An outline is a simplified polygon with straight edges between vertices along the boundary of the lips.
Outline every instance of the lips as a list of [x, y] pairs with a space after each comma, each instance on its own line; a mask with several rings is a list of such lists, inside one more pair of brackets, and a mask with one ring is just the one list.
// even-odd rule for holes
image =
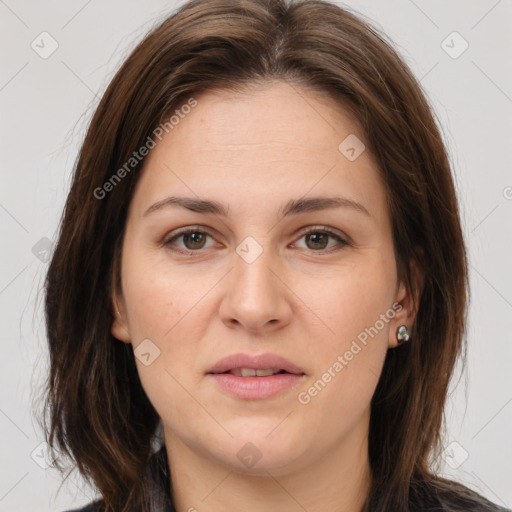
[[284, 358], [276, 354], [268, 353], [257, 355], [252, 355], [241, 353], [236, 353], [221, 359], [206, 372], [208, 374], [217, 374], [230, 373], [239, 376], [242, 369], [261, 370], [273, 370], [273, 373], [286, 373], [298, 375], [305, 375], [304, 371], [298, 366]]

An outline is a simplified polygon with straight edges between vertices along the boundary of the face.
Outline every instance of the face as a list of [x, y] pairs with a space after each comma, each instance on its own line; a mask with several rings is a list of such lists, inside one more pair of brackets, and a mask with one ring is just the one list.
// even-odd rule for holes
[[[356, 121], [338, 103], [323, 94], [275, 81], [243, 94], [211, 91], [195, 98], [197, 103], [148, 154], [129, 209], [122, 251], [121, 276], [122, 292], [112, 299], [119, 311], [111, 331], [119, 341], [133, 344], [139, 376], [147, 396], [162, 419], [167, 446], [181, 447], [203, 458], [242, 472], [282, 474], [310, 465], [332, 453], [347, 453], [348, 446], [359, 446], [367, 439], [370, 404], [387, 351], [396, 345], [396, 329], [400, 324], [411, 325], [412, 314], [406, 289], [398, 282], [385, 189], [369, 150], [363, 150], [364, 137]], [[295, 373], [248, 377], [208, 373], [221, 358], [241, 353], [251, 357], [266, 354], [282, 357], [295, 366]], [[272, 367], [277, 371], [286, 364], [276, 361]], [[189, 198], [183, 205], [169, 198]], [[260, 458], [254, 466], [245, 455]], [[198, 201], [215, 202], [217, 210]], [[251, 369], [250, 361], [241, 365]]]

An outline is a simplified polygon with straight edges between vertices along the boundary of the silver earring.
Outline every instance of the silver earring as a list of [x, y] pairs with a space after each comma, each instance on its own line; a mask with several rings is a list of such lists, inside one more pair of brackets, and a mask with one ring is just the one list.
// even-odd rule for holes
[[404, 325], [402, 325], [398, 327], [397, 332], [397, 338], [399, 342], [400, 343], [405, 342], [409, 340], [408, 328]]
[[118, 309], [116, 311], [118, 316], [121, 317], [121, 315]]

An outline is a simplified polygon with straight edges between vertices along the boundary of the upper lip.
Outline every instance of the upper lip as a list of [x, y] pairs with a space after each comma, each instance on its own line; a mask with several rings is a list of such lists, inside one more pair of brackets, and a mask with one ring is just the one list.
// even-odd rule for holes
[[243, 353], [236, 353], [223, 358], [218, 361], [206, 372], [210, 374], [224, 373], [236, 369], [246, 368], [255, 369], [266, 369], [283, 370], [289, 373], [298, 374], [304, 374], [303, 370], [299, 367], [286, 359], [276, 354], [268, 353], [257, 355], [251, 355]]

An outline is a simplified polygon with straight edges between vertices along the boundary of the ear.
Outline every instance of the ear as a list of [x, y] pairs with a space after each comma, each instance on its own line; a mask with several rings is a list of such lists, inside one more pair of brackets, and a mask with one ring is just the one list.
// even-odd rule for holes
[[114, 337], [121, 341], [127, 343], [131, 343], [131, 339], [128, 325], [127, 321], [126, 310], [123, 299], [118, 299], [115, 293], [112, 297], [112, 308], [113, 320], [111, 328], [111, 332]]
[[404, 279], [400, 280], [398, 284], [393, 308], [396, 312], [390, 326], [388, 344], [389, 348], [396, 348], [400, 343], [397, 338], [397, 330], [402, 325], [406, 326], [410, 335], [414, 323], [418, 312], [419, 302], [424, 283], [424, 271], [419, 262], [419, 259], [413, 259], [410, 263], [410, 288]]

